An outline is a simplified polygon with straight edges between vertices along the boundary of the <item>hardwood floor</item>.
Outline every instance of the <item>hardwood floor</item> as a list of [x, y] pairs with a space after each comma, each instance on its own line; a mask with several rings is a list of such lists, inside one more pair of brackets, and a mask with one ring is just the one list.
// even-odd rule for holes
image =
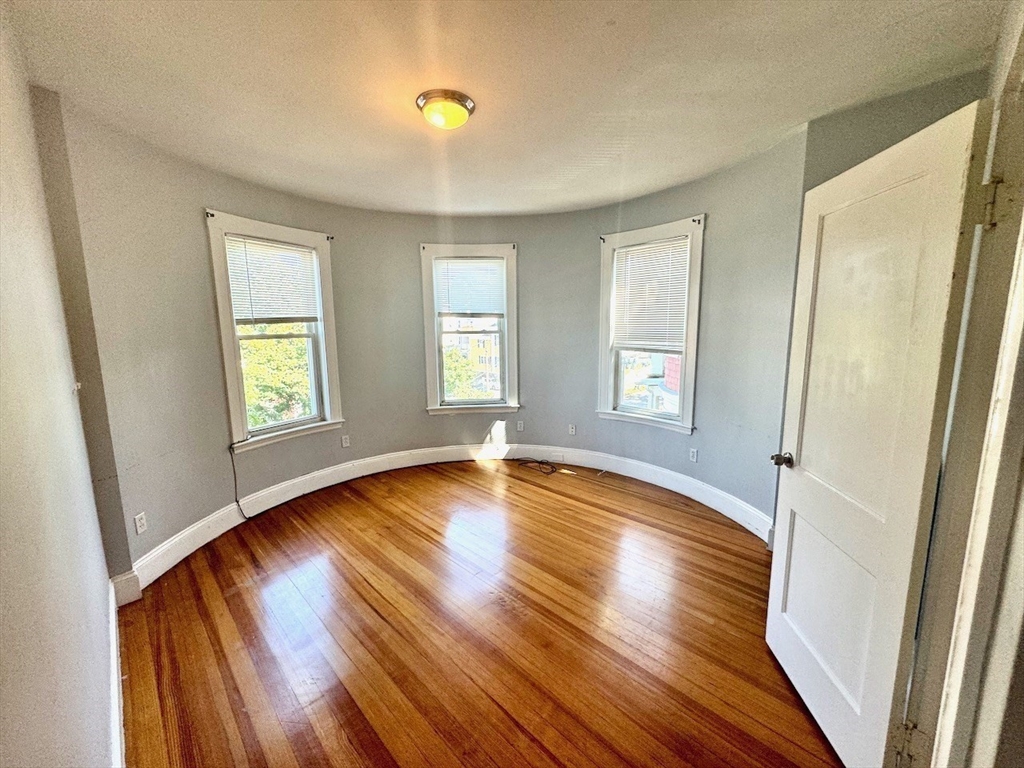
[[193, 554], [144, 591], [144, 599], [119, 610], [129, 766], [516, 766], [830, 766], [840, 764], [772, 657], [763, 641], [770, 559], [763, 542], [719, 514], [676, 494], [619, 476], [583, 469], [547, 476], [512, 462], [436, 464], [366, 477], [294, 500], [244, 523]]

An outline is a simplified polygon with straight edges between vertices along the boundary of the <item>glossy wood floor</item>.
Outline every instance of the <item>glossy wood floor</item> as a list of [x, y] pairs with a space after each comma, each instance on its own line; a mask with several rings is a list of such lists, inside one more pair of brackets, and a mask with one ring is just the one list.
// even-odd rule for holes
[[120, 609], [128, 766], [512, 766], [839, 765], [836, 758], [771, 656], [763, 640], [770, 557], [759, 539], [706, 507], [653, 486], [586, 469], [546, 476], [511, 462], [467, 462], [406, 469], [364, 478], [309, 495], [258, 516], [201, 549], [145, 590], [143, 600]]

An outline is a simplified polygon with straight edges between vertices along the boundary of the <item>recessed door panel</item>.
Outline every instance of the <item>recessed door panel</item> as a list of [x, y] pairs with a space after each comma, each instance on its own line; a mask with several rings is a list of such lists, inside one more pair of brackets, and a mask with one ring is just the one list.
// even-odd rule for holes
[[907, 367], [917, 277], [922, 257], [922, 229], [927, 178], [920, 178], [822, 216], [815, 307], [810, 336], [804, 419], [801, 430], [800, 465], [819, 479], [858, 502], [884, 520], [889, 483], [888, 470], [892, 467]]
[[876, 585], [874, 576], [794, 511], [792, 517], [786, 592], [783, 599], [783, 614], [854, 709], [860, 708]]

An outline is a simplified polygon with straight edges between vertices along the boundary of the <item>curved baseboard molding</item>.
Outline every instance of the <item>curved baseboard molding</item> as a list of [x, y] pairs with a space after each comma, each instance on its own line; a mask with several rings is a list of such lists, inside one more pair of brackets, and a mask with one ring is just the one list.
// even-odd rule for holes
[[690, 476], [644, 462], [589, 450], [543, 446], [518, 445], [516, 456], [527, 456], [612, 472], [656, 485], [688, 497], [711, 508], [743, 526], [768, 543], [773, 523], [772, 518], [752, 505], [734, 496]]
[[144, 588], [187, 556], [245, 520], [237, 504], [233, 502], [190, 526], [156, 547], [133, 564], [133, 570], [138, 577], [140, 588]]
[[640, 461], [589, 450], [524, 444], [510, 445], [483, 444], [449, 446], [409, 450], [360, 459], [326, 468], [286, 481], [246, 496], [204, 518], [160, 545], [135, 562], [133, 571], [114, 578], [115, 583], [123, 581], [124, 589], [118, 591], [118, 605], [141, 597], [141, 590], [191, 553], [248, 518], [295, 498], [326, 487], [380, 472], [426, 464], [483, 459], [513, 459], [525, 456], [613, 472], [662, 487], [698, 501], [738, 523], [765, 541], [769, 540], [772, 527], [772, 518], [746, 502], [689, 476]]

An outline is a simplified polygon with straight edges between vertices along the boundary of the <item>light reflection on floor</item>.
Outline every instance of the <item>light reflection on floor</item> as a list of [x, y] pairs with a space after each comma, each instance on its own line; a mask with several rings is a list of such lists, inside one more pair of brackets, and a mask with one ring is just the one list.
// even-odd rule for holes
[[456, 556], [456, 563], [448, 567], [449, 582], [448, 587], [458, 598], [467, 600], [474, 604], [481, 604], [488, 601], [504, 579], [507, 538], [507, 522], [505, 510], [500, 508], [484, 508], [464, 507], [458, 509], [450, 518], [445, 529], [444, 540], [445, 547]]
[[[264, 615], [274, 616], [276, 620], [276, 631], [282, 634], [284, 644], [269, 643], [269, 649], [282, 665], [291, 665], [296, 654], [301, 655], [308, 645], [330, 647], [335, 643], [330, 632], [316, 617], [322, 613], [327, 616], [338, 608], [329, 577], [324, 574], [330, 572], [330, 562], [324, 554], [313, 554], [288, 568], [277, 571], [259, 583], [258, 596]], [[331, 665], [340, 685], [351, 675], [359, 672], [351, 659], [346, 654], [334, 654]], [[317, 688], [321, 682], [311, 678], [306, 681], [310, 690]], [[305, 600], [296, 600], [296, 586], [303, 591]], [[294, 621], [296, 610], [303, 616], [301, 621]]]
[[634, 640], [639, 640], [646, 649], [647, 655], [656, 661], [669, 661], [669, 649], [664, 643], [664, 625], [650, 626], [663, 617], [671, 615], [671, 606], [677, 585], [675, 574], [675, 552], [657, 532], [630, 525], [622, 531], [618, 543], [615, 570], [615, 583], [609, 587], [602, 602], [602, 614], [598, 624], [604, 629], [618, 633], [627, 625]]

